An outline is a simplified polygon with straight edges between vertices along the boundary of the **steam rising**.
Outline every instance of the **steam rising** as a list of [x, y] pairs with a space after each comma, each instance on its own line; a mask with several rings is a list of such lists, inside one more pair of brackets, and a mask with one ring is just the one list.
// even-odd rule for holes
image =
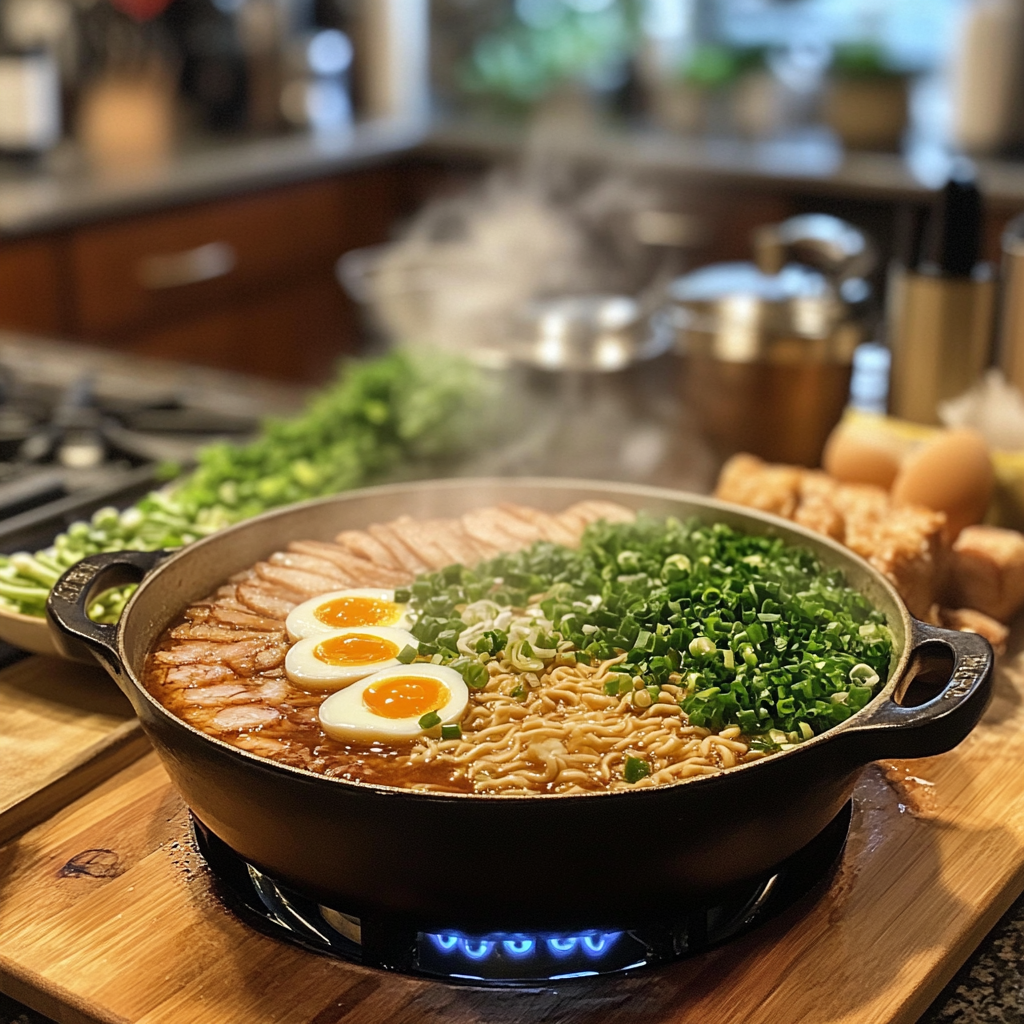
[[461, 351], [500, 346], [515, 320], [533, 300], [600, 293], [634, 294], [651, 280], [654, 258], [633, 231], [636, 219], [656, 201], [649, 192], [622, 178], [605, 177], [582, 183], [578, 175], [551, 164], [537, 162], [521, 173], [496, 172], [466, 194], [432, 201], [412, 222], [399, 242], [377, 250], [374, 260], [359, 266], [361, 296], [370, 302], [382, 327], [397, 342]]

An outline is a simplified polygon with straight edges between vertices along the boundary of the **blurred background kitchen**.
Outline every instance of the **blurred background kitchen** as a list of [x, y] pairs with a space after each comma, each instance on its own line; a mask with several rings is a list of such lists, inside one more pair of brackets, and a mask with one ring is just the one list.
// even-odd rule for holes
[[[2, 0], [0, 4], [0, 302], [1, 434], [23, 464], [29, 435], [38, 461], [64, 461], [68, 429], [86, 431], [77, 458], [87, 464], [109, 441], [110, 392], [124, 405], [135, 374], [161, 378], [150, 356], [277, 381], [276, 398], [328, 381], [339, 358], [403, 347], [452, 350], [496, 377], [517, 401], [495, 469], [612, 476], [708, 489], [723, 458], [743, 448], [774, 460], [818, 465], [826, 439], [847, 406], [908, 424], [982, 424], [996, 448], [1024, 447], [1024, 293], [1016, 276], [1024, 248], [1011, 222], [1024, 205], [1024, 6], [1016, 0]], [[256, 382], [247, 406], [226, 377], [216, 411], [255, 416], [274, 403]], [[192, 401], [158, 387], [137, 416]], [[50, 387], [49, 412], [29, 408], [25, 389]], [[165, 424], [171, 434], [195, 425], [195, 410]], [[232, 425], [198, 418], [213, 433]]]

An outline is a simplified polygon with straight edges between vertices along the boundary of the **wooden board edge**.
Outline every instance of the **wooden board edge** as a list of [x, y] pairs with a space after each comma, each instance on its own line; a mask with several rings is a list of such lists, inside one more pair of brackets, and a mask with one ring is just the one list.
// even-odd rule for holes
[[1024, 891], [1024, 863], [1022, 863], [991, 899], [969, 928], [964, 930], [953, 947], [937, 959], [932, 969], [911, 992], [908, 998], [889, 1020], [889, 1024], [916, 1024], [921, 1017], [1000, 920]]
[[105, 737], [82, 751], [66, 763], [35, 791], [4, 810], [0, 815], [0, 846], [28, 829], [38, 824], [133, 762], [152, 748], [138, 720], [133, 718], [118, 727]]
[[8, 997], [61, 1024], [130, 1024], [123, 1017], [99, 1012], [73, 992], [4, 958], [0, 958], [0, 990]]

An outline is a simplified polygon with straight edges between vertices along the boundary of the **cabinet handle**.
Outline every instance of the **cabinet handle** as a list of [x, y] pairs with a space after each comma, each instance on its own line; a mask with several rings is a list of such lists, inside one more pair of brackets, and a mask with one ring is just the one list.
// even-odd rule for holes
[[176, 253], [150, 255], [142, 258], [137, 264], [136, 277], [142, 287], [151, 290], [159, 290], [180, 287], [212, 280], [225, 276], [233, 270], [237, 262], [237, 256], [234, 247], [224, 242], [213, 242]]

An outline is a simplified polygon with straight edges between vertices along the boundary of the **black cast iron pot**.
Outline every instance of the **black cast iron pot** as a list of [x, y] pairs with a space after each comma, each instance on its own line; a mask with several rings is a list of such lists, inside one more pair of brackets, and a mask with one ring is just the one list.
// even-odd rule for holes
[[[983, 637], [930, 627], [911, 618], [887, 580], [847, 549], [785, 521], [695, 496], [636, 486], [533, 479], [430, 482], [374, 488], [265, 514], [167, 556], [131, 552], [97, 555], [69, 570], [55, 587], [47, 610], [68, 655], [92, 652], [125, 691], [178, 790], [199, 819], [246, 860], [318, 901], [356, 916], [427, 928], [487, 931], [622, 927], [665, 918], [763, 874], [814, 838], [849, 800], [860, 768], [875, 759], [929, 756], [953, 748], [978, 721], [991, 691], [993, 655]], [[147, 652], [187, 605], [293, 539], [330, 539], [341, 530], [388, 520], [405, 513], [417, 516], [456, 515], [475, 507], [511, 500], [554, 512], [591, 497], [607, 499], [652, 512], [715, 521], [807, 546], [884, 611], [896, 643], [890, 680], [870, 704], [837, 728], [789, 750], [725, 772], [657, 788], [583, 795], [504, 796], [427, 794], [328, 778], [260, 758], [200, 732], [164, 709], [140, 684]], [[143, 577], [117, 628], [91, 622], [84, 611], [92, 592]], [[942, 667], [939, 695], [917, 707], [899, 703], [913, 676]]]

